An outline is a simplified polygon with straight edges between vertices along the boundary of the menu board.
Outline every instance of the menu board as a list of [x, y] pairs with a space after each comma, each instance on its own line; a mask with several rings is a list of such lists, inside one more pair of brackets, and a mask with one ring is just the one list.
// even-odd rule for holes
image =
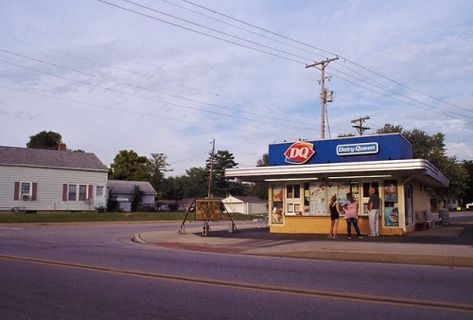
[[326, 201], [327, 193], [325, 184], [320, 182], [314, 182], [310, 184], [309, 189], [310, 194], [309, 199], [310, 214], [315, 215], [326, 214], [327, 212], [326, 205]]

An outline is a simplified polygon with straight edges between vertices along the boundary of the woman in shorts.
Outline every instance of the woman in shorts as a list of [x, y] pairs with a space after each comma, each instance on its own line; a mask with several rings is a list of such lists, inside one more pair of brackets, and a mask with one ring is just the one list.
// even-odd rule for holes
[[337, 237], [337, 233], [339, 218], [339, 205], [338, 205], [336, 196], [335, 195], [331, 197], [331, 198], [329, 206], [330, 210], [330, 215], [331, 221], [329, 238], [334, 239]]

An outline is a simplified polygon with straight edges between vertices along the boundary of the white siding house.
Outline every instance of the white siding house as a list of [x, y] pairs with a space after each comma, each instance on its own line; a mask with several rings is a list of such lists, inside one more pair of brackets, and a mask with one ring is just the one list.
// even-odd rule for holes
[[256, 197], [245, 196], [237, 197], [232, 196], [228, 196], [227, 198], [222, 199], [222, 203], [223, 203], [227, 212], [231, 213], [254, 214], [260, 214], [267, 213], [268, 209], [267, 208], [267, 201], [260, 199]]
[[82, 211], [93, 210], [106, 207], [106, 191], [108, 168], [92, 153], [20, 148], [0, 146], [0, 211]]
[[136, 181], [114, 180], [108, 180], [108, 186], [112, 199], [118, 202], [118, 209], [124, 211], [131, 211], [131, 203], [133, 199], [134, 189], [136, 185], [142, 193], [143, 191], [143, 196], [139, 205], [141, 208], [146, 207], [155, 207], [155, 198], [157, 193], [150, 183], [146, 181]]

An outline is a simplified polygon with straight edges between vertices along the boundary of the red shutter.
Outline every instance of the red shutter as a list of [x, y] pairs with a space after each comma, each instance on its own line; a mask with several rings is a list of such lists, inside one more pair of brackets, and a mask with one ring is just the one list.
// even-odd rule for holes
[[15, 182], [14, 185], [14, 200], [19, 200], [20, 184], [20, 182]]
[[37, 183], [32, 183], [32, 195], [31, 199], [32, 201], [36, 201], [37, 199]]
[[63, 199], [61, 200], [66, 201], [67, 201], [67, 184], [63, 184]]
[[88, 188], [88, 199], [93, 199], [93, 185], [89, 185]]

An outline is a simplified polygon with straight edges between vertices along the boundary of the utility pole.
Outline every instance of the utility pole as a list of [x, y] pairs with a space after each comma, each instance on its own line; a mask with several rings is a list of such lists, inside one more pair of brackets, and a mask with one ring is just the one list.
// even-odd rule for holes
[[363, 132], [371, 129], [368, 127], [364, 127], [363, 124], [365, 121], [370, 119], [369, 115], [365, 117], [361, 117], [353, 120], [350, 122], [356, 124], [351, 127], [355, 128], [356, 128], [361, 137], [363, 134]]
[[209, 177], [208, 188], [208, 192], [207, 199], [210, 199], [211, 197], [211, 190], [213, 171], [213, 166], [215, 150], [215, 139], [213, 139], [211, 143], [212, 143], [211, 162], [210, 161]]
[[337, 57], [329, 59], [328, 58], [324, 60], [319, 62], [315, 62], [306, 66], [306, 68], [313, 67], [317, 68], [317, 69], [321, 70], [320, 87], [320, 131], [321, 139], [325, 139], [325, 105], [327, 101], [327, 93], [325, 87], [325, 69], [330, 62], [334, 61], [339, 59], [338, 55]]

